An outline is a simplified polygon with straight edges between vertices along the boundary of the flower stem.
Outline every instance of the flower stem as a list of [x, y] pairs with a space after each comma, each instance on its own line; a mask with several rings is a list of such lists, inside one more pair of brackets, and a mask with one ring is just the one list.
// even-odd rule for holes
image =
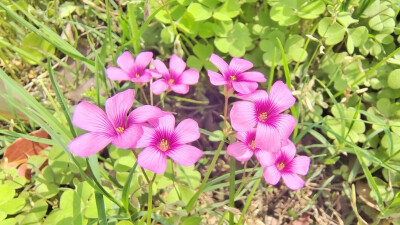
[[255, 192], [257, 189], [260, 183], [262, 178], [260, 177], [255, 183], [251, 191], [251, 192], [248, 197], [244, 207], [242, 211], [241, 215], [237, 224], [241, 224], [242, 221], [245, 213], [246, 213], [251, 202]]
[[140, 89], [143, 96], [147, 105], [149, 105], [149, 101], [148, 101], [147, 97], [143, 88], [143, 85], [140, 85], [139, 88]]
[[[143, 168], [141, 167], [140, 167], [145, 178], [148, 184], [149, 182], [150, 184], [150, 179], [148, 178], [147, 174]], [[138, 155], [135, 150], [132, 150], [132, 151], [135, 156], [137, 162], [138, 156]]]
[[153, 194], [152, 186], [154, 181], [156, 177], [156, 175], [155, 173], [152, 179], [149, 183], [148, 190], [148, 204], [147, 221], [147, 225], [151, 225], [151, 221], [152, 207], [152, 192]]
[[[236, 162], [235, 158], [231, 156], [230, 159], [230, 168], [229, 193], [229, 205], [230, 207], [234, 207], [235, 191], [235, 178]], [[229, 223], [230, 225], [234, 224], [234, 214], [231, 212], [229, 212]]]
[[212, 171], [221, 152], [222, 148], [224, 145], [224, 140], [221, 140], [214, 156], [210, 165], [202, 182], [198, 190], [195, 194], [190, 200], [187, 206], [186, 207], [186, 211], [189, 212], [191, 211], [200, 194], [201, 194], [205, 186]]

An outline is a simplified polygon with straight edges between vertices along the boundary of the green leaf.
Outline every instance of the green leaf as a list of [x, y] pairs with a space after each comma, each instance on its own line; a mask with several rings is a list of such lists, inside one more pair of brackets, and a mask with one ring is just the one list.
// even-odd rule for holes
[[201, 4], [197, 3], [191, 3], [187, 9], [188, 12], [192, 14], [195, 19], [195, 21], [201, 21], [206, 20], [212, 16], [211, 10], [210, 9], [206, 7]]
[[220, 20], [225, 20], [236, 17], [240, 12], [240, 8], [238, 0], [226, 0], [220, 7], [216, 9], [214, 14], [214, 18], [219, 19], [215, 17], [217, 13], [218, 16], [216, 17], [223, 18]]
[[287, 26], [292, 25], [298, 22], [300, 18], [298, 17], [292, 9], [286, 6], [282, 5], [272, 6], [270, 13], [272, 21], [273, 20], [279, 23], [279, 25], [283, 26]]
[[14, 198], [15, 192], [16, 191], [12, 188], [8, 186], [4, 185], [0, 185], [0, 205], [2, 205], [7, 202]]
[[215, 38], [214, 40], [214, 44], [217, 49], [223, 53], [228, 53], [230, 45], [230, 44], [227, 40], [226, 38]]
[[77, 8], [78, 10], [78, 6], [77, 6], [73, 3], [75, 2], [67, 1], [65, 2], [59, 6], [58, 17], [61, 18], [69, 17]]
[[325, 6], [324, 2], [320, 0], [316, 0], [306, 4], [304, 4], [304, 7], [300, 8], [297, 14], [300, 17], [304, 19], [315, 19], [319, 17], [319, 15], [325, 12]]
[[387, 98], [380, 98], [376, 104], [379, 111], [387, 116], [391, 115], [390, 114], [391, 106], [391, 101]]
[[15, 214], [21, 210], [25, 205], [26, 203], [25, 198], [16, 198], [8, 201], [7, 203], [0, 205], [0, 211], [2, 211], [8, 214]]
[[[21, 43], [21, 49], [27, 52], [33, 57], [38, 58], [36, 59], [41, 60], [45, 58], [46, 54], [47, 53], [54, 54], [56, 48], [40, 36], [32, 32], [25, 36]], [[36, 64], [36, 62], [22, 55], [22, 56], [28, 63], [32, 64]]]
[[214, 26], [214, 24], [210, 22], [203, 22], [205, 23], [201, 23], [199, 27], [199, 31], [198, 33], [201, 38], [209, 38], [213, 36], [214, 36], [214, 30], [213, 32]]
[[354, 23], [356, 23], [359, 21], [357, 20], [352, 18], [350, 13], [348, 12], [340, 12], [337, 17], [337, 19], [341, 25], [342, 24], [345, 27], [350, 27], [348, 26]]
[[188, 34], [193, 35], [197, 34], [199, 26], [199, 23], [197, 23], [194, 17], [191, 13], [187, 12], [177, 21], [177, 26], [183, 31]]
[[162, 42], [164, 42], [166, 44], [172, 44], [174, 41], [175, 36], [173, 32], [172, 26], [166, 26], [168, 27], [164, 27], [161, 32], [161, 38]]
[[400, 89], [400, 69], [395, 69], [397, 70], [393, 70], [389, 75], [387, 79], [388, 86], [393, 89]]
[[6, 213], [2, 211], [0, 211], [0, 222], [4, 220], [7, 216], [7, 213]]
[[337, 23], [338, 22], [334, 22], [332, 18], [329, 18], [325, 17], [319, 22], [318, 27], [318, 31], [319, 35], [323, 37], [325, 40], [325, 44], [330, 45], [334, 45], [342, 41], [344, 37], [345, 32], [344, 28]]
[[40, 194], [41, 196], [46, 198], [47, 199], [48, 199], [54, 196], [58, 193], [59, 189], [59, 188], [56, 184], [48, 183], [41, 183], [43, 184], [39, 184], [36, 188], [36, 192]]
[[191, 198], [194, 194], [194, 190], [182, 185], [176, 183], [175, 188], [173, 188], [169, 193], [167, 199], [167, 203], [173, 203], [178, 201], [181, 200], [185, 202], [187, 204]]
[[353, 42], [355, 47], [359, 47], [363, 45], [367, 41], [369, 33], [367, 28], [364, 26], [360, 26], [354, 29], [349, 29], [349, 33], [352, 38]]

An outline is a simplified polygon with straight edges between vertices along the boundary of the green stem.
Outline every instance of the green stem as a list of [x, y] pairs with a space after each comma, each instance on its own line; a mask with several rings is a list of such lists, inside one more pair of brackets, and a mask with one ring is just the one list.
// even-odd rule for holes
[[242, 221], [244, 217], [243, 217], [245, 213], [246, 213], [251, 202], [255, 192], [259, 185], [261, 181], [261, 178], [257, 180], [254, 185], [251, 191], [251, 192], [248, 197], [244, 207], [242, 211], [241, 215], [237, 224], [241, 224]]
[[200, 194], [203, 190], [213, 169], [224, 145], [224, 140], [221, 140], [214, 156], [210, 165], [202, 182], [198, 190], [195, 194], [190, 200], [187, 206], [186, 207], [186, 211], [189, 212], [191, 211]]
[[[230, 207], [234, 207], [235, 191], [235, 178], [236, 162], [235, 158], [231, 156], [230, 159], [230, 176], [229, 185], [230, 183], [229, 190], [229, 205]], [[234, 224], [234, 214], [231, 212], [229, 212], [229, 223], [230, 225]]]
[[152, 186], [154, 181], [156, 177], [156, 175], [155, 173], [152, 179], [149, 184], [148, 189], [148, 204], [147, 221], [147, 225], [151, 225], [151, 221], [152, 207], [152, 191], [153, 193]]

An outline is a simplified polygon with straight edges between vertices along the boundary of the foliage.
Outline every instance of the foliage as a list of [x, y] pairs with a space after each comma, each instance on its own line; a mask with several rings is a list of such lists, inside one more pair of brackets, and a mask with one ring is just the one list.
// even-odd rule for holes
[[[370, 215], [366, 220], [371, 223], [382, 221], [399, 221], [400, 145], [400, 58], [398, 21], [397, 17], [400, 7], [395, 1], [377, 0], [336, 1], [308, 0], [252, 1], [227, 0], [113, 1], [46, 1], [16, 1], [0, 0], [0, 78], [7, 88], [0, 96], [15, 108], [25, 112], [31, 125], [0, 118], [20, 134], [41, 127], [49, 133], [56, 144], [43, 156], [31, 157], [29, 166], [35, 171], [31, 181], [17, 176], [16, 169], [5, 169], [0, 171], [0, 197], [0, 220], [0, 224], [30, 224], [34, 223], [55, 224], [85, 224], [98, 222], [95, 193], [103, 193], [105, 212], [110, 224], [127, 224], [145, 217], [147, 194], [145, 178], [135, 165], [136, 159], [132, 152], [115, 148], [109, 148], [109, 157], [101, 157], [100, 183], [104, 184], [103, 190], [96, 186], [97, 179], [84, 178], [88, 167], [87, 161], [70, 155], [65, 147], [75, 134], [62, 113], [71, 114], [71, 104], [65, 105], [51, 94], [31, 96], [6, 75], [13, 77], [17, 82], [34, 83], [41, 90], [48, 90], [48, 86], [40, 84], [42, 76], [55, 76], [61, 84], [60, 96], [76, 88], [89, 77], [95, 77], [97, 87], [84, 93], [96, 104], [104, 104], [104, 95], [111, 95], [110, 87], [115, 91], [134, 86], [126, 83], [120, 86], [105, 79], [105, 65], [114, 61], [121, 52], [127, 49], [137, 53], [141, 49], [155, 51], [161, 60], [175, 53], [187, 59], [187, 66], [200, 69], [205, 83], [207, 70], [216, 68], [207, 60], [214, 51], [226, 58], [243, 57], [252, 61], [258, 71], [274, 75], [272, 79], [283, 79], [285, 66], [290, 70], [288, 77], [299, 100], [293, 109], [298, 114], [299, 132], [295, 140], [312, 135], [314, 143], [310, 145], [300, 142], [301, 151], [316, 155], [314, 164], [331, 164], [342, 177], [340, 186], [367, 185], [368, 199], [358, 193], [353, 215], [363, 211], [362, 217], [354, 216], [361, 224], [363, 215]], [[176, 166], [169, 161], [166, 174], [156, 178], [152, 191], [157, 199], [165, 204], [159, 207], [159, 215], [153, 214], [155, 220], [164, 224], [199, 224], [201, 219], [199, 211], [189, 215], [184, 209], [201, 184], [202, 176], [196, 168]], [[211, 100], [206, 94], [208, 83], [195, 91], [196, 101]], [[212, 183], [228, 177], [214, 177], [206, 190], [212, 190], [228, 185], [228, 181], [218, 184]], [[204, 130], [211, 140], [220, 141], [223, 132]], [[125, 194], [130, 197], [126, 208], [119, 200]], [[345, 189], [341, 192], [353, 203], [352, 192]], [[74, 81], [67, 80], [60, 71], [67, 71]], [[15, 137], [0, 141], [4, 147]], [[38, 171], [43, 160], [48, 160], [48, 165]], [[161, 101], [174, 101], [168, 96]], [[53, 71], [49, 63], [58, 65]], [[114, 175], [108, 175], [108, 171], [115, 171]], [[179, 104], [184, 105], [185, 101], [180, 99]], [[106, 193], [115, 197], [108, 199]], [[269, 84], [263, 84], [265, 90]], [[277, 40], [282, 44], [282, 51]]]

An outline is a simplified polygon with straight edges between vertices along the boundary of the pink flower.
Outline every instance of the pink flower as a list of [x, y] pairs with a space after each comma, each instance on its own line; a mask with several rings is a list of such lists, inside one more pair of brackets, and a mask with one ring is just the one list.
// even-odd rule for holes
[[101, 150], [110, 143], [120, 148], [130, 148], [134, 146], [141, 136], [143, 132], [142, 125], [145, 121], [165, 115], [166, 113], [156, 107], [147, 105], [142, 106], [134, 110], [127, 116], [129, 110], [133, 104], [134, 100], [134, 89], [128, 89], [128, 90], [121, 92], [106, 100], [105, 107], [106, 113], [96, 105], [85, 101], [78, 104], [73, 113], [72, 123], [78, 127], [89, 132], [77, 137], [70, 142], [68, 146], [69, 150], [74, 154], [81, 157], [91, 156]]
[[169, 62], [170, 70], [168, 70], [164, 63], [157, 59], [153, 61], [153, 66], [154, 64], [156, 70], [151, 72], [153, 72], [153, 77], [164, 77], [158, 80], [151, 84], [151, 88], [154, 94], [159, 95], [163, 92], [167, 90], [171, 90], [177, 93], [182, 94], [187, 94], [189, 91], [189, 86], [187, 85], [192, 85], [197, 83], [199, 79], [199, 71], [196, 69], [190, 68], [192, 69], [185, 70], [187, 64], [180, 58], [176, 55], [174, 53], [171, 57]]
[[230, 112], [230, 116], [233, 129], [240, 131], [246, 131], [256, 126], [257, 126], [255, 144], [262, 149], [267, 149], [272, 152], [277, 152], [281, 147], [281, 140], [285, 140], [289, 137], [297, 123], [296, 119], [292, 115], [280, 113], [292, 106], [296, 100], [287, 86], [282, 81], [278, 81], [273, 84], [269, 96], [266, 91], [258, 90], [248, 95], [237, 95], [249, 101], [239, 101], [234, 103]]
[[201, 150], [193, 146], [186, 144], [199, 139], [200, 135], [199, 128], [197, 122], [191, 119], [186, 119], [179, 123], [175, 129], [175, 119], [173, 115], [167, 115], [158, 119], [158, 125], [154, 128], [143, 126], [143, 135], [138, 142], [136, 146], [138, 148], [144, 147], [144, 148], [138, 157], [138, 164], [144, 168], [153, 171], [154, 173], [161, 174], [165, 172], [167, 164], [167, 156], [168, 156], [177, 163], [183, 166], [190, 166], [197, 162], [198, 160], [203, 154]]
[[303, 187], [305, 183], [303, 179], [299, 175], [306, 175], [308, 172], [310, 164], [310, 158], [306, 156], [299, 156], [294, 158], [296, 153], [296, 149], [294, 145], [291, 141], [287, 139], [283, 144], [281, 151], [277, 155], [274, 164], [264, 168], [264, 178], [269, 184], [276, 185], [279, 181], [282, 176], [283, 180], [288, 187], [293, 190], [297, 190]]
[[135, 61], [132, 55], [129, 51], [126, 51], [120, 55], [117, 59], [117, 65], [121, 68], [111, 66], [107, 68], [106, 73], [108, 77], [113, 80], [127, 80], [131, 81], [135, 83], [143, 83], [151, 81], [152, 76], [148, 69], [145, 69], [151, 62], [153, 56], [153, 52], [142, 52], [138, 54]]
[[222, 58], [213, 53], [209, 59], [219, 70], [222, 74], [216, 72], [208, 69], [208, 73], [211, 83], [216, 86], [225, 85], [228, 92], [233, 88], [236, 91], [243, 94], [248, 94], [256, 90], [258, 86], [258, 82], [265, 82], [266, 79], [262, 73], [254, 71], [245, 72], [253, 67], [253, 64], [249, 61], [244, 59], [238, 58], [233, 58], [228, 65]]
[[267, 166], [272, 165], [275, 161], [275, 155], [264, 149], [258, 148], [255, 143], [256, 129], [254, 128], [246, 132], [237, 132], [236, 136], [239, 141], [228, 145], [227, 150], [228, 155], [233, 156], [237, 160], [242, 162], [247, 161], [255, 154], [261, 166]]

